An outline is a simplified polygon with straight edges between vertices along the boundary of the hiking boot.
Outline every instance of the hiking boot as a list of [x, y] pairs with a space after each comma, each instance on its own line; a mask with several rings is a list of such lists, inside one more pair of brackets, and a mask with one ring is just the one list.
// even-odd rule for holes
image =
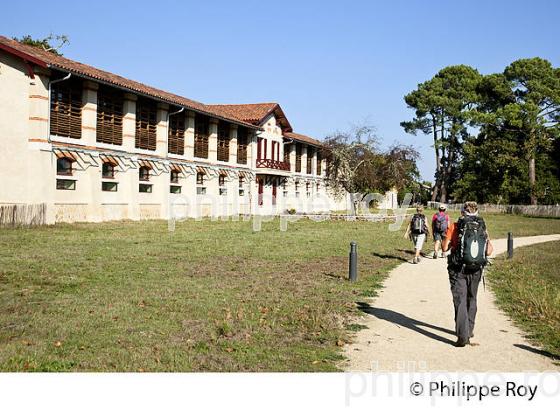
[[434, 252], [433, 257], [433, 259], [437, 259], [437, 257], [438, 257], [436, 252]]
[[465, 347], [465, 346], [470, 344], [470, 340], [468, 339], [463, 339], [459, 338], [456, 343], [455, 346], [458, 347]]
[[417, 257], [413, 257], [412, 262], [413, 264], [417, 264], [418, 263], [418, 259]]

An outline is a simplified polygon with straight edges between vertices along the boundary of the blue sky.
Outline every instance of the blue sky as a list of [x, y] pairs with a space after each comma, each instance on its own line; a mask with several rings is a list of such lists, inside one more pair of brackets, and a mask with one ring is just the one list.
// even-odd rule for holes
[[279, 102], [296, 131], [321, 139], [335, 131], [347, 129], [353, 124], [367, 123], [376, 126], [384, 148], [395, 142], [411, 144], [421, 152], [420, 170], [425, 179], [432, 180], [435, 164], [429, 136], [411, 136], [404, 133], [398, 123], [412, 117], [412, 111], [406, 108], [403, 96], [447, 65], [468, 64], [485, 73], [502, 71], [507, 64], [519, 58], [538, 56], [548, 59], [556, 66], [560, 66], [560, 2], [554, 1], [333, 1], [141, 1], [45, 2], [29, 1], [3, 3], [0, 34], [12, 37], [27, 34], [40, 37], [53, 33], [68, 35], [71, 42], [63, 51], [67, 57], [206, 103], [224, 103]]

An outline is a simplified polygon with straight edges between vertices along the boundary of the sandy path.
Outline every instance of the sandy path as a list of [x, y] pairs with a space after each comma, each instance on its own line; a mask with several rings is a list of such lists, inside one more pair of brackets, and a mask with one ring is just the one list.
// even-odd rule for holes
[[[357, 333], [354, 343], [346, 345], [345, 354], [348, 359], [343, 365], [344, 370], [351, 371], [474, 371], [478, 372], [495, 371], [540, 371], [547, 370], [560, 371], [560, 367], [542, 354], [525, 339], [522, 333], [496, 306], [494, 295], [487, 286], [485, 291], [481, 283], [478, 294], [478, 312], [472, 345], [461, 348], [455, 348], [453, 308], [445, 260], [422, 258], [420, 264], [403, 263], [392, 271], [384, 283], [384, 288], [378, 297], [373, 298], [360, 308], [368, 314], [357, 322], [369, 327]], [[515, 238], [514, 243], [516, 247], [560, 239], [560, 234], [552, 235]], [[506, 252], [507, 243], [505, 239], [493, 241], [495, 255]]]

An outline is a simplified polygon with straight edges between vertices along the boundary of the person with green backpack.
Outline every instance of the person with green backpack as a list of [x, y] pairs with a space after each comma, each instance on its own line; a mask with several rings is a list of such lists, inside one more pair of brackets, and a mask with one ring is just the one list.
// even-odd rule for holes
[[458, 221], [448, 227], [442, 246], [444, 252], [451, 250], [448, 259], [448, 272], [454, 307], [457, 341], [455, 346], [460, 347], [470, 344], [470, 340], [474, 335], [474, 328], [477, 309], [477, 293], [479, 284], [483, 274], [483, 270], [487, 262], [487, 258], [493, 251], [493, 247], [490, 241], [488, 232], [483, 218], [479, 216], [477, 202], [466, 202], [463, 207], [462, 214]]
[[416, 264], [420, 262], [420, 256], [422, 249], [424, 243], [428, 235], [431, 235], [429, 225], [426, 217], [423, 213], [424, 209], [421, 205], [416, 208], [416, 213], [412, 216], [411, 221], [406, 230], [404, 237], [413, 240], [415, 255], [412, 261], [412, 263]]

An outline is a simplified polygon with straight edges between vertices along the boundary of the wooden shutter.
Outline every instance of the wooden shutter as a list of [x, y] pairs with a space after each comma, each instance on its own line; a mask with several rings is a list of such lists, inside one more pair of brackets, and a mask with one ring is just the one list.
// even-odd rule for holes
[[138, 99], [136, 107], [136, 127], [135, 146], [136, 148], [154, 151], [156, 150], [156, 140], [157, 118], [157, 108], [156, 103], [146, 99]]
[[225, 162], [229, 161], [229, 128], [230, 130], [229, 124], [220, 121], [218, 125], [217, 158], [220, 161], [225, 161]]
[[291, 146], [289, 145], [285, 145], [284, 148], [284, 154], [283, 161], [287, 164], [289, 165], [290, 163], [290, 154]]
[[247, 164], [248, 136], [248, 132], [247, 128], [243, 127], [239, 127], [238, 129], [237, 142], [238, 140], [237, 151], [237, 164]]
[[58, 136], [79, 139], [81, 138], [81, 133], [82, 121], [81, 117], [82, 111], [82, 81], [75, 80], [67, 80], [53, 84], [51, 90], [51, 103], [50, 108], [51, 112], [50, 121], [50, 134]]
[[317, 154], [317, 175], [321, 175], [322, 171], [322, 156], [320, 151], [318, 151]]
[[195, 137], [194, 156], [200, 158], [208, 158], [208, 146], [209, 122], [209, 118], [201, 115], [196, 115], [195, 120]]
[[117, 145], [122, 145], [123, 138], [122, 134], [123, 120], [123, 108], [124, 100], [121, 92], [105, 87], [101, 86], [98, 91], [97, 96], [97, 122], [96, 141], [102, 143]]
[[307, 168], [306, 170], [307, 174], [311, 174], [312, 172], [312, 159], [314, 150], [312, 147], [308, 146], [307, 153], [307, 162], [306, 166]]
[[182, 113], [170, 116], [169, 119], [169, 124], [168, 147], [168, 152], [172, 154], [180, 155], [184, 155], [184, 147], [185, 125], [185, 117]]

